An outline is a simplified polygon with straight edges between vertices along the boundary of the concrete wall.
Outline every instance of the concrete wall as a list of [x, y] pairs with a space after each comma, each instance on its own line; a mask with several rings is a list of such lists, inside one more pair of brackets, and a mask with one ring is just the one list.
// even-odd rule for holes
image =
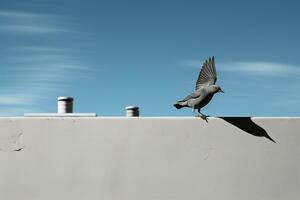
[[199, 118], [126, 118], [74, 117], [30, 118], [0, 118], [0, 200], [90, 200], [94, 199], [113, 200], [197, 200], [201, 199], [210, 200], [222, 199], [263, 200], [300, 200], [300, 118], [210, 118], [208, 123]]

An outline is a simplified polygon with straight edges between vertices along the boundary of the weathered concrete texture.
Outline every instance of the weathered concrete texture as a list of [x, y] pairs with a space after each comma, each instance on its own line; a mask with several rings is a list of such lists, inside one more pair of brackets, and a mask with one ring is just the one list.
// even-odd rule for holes
[[200, 119], [194, 118], [143, 118], [58, 117], [54, 118], [0, 118], [0, 199], [11, 200], [83, 200], [102, 199], [109, 200], [113, 199], [124, 200], [197, 200], [201, 199], [210, 200], [222, 199], [265, 200], [299, 200], [300, 193], [300, 118], [242, 118], [226, 118], [222, 119], [210, 118], [208, 123]]

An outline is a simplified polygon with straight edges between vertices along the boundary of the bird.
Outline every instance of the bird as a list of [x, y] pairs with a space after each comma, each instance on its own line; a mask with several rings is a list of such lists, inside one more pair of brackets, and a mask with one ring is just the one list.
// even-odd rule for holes
[[214, 56], [211, 57], [205, 60], [199, 73], [196, 83], [195, 91], [189, 95], [184, 98], [183, 100], [177, 101], [174, 105], [175, 108], [180, 109], [184, 107], [187, 107], [192, 108], [194, 114], [196, 109], [197, 109], [200, 115], [196, 115], [207, 121], [207, 117], [209, 117], [209, 115], [205, 115], [201, 112], [201, 108], [202, 108], [208, 104], [216, 93], [224, 93], [220, 86], [216, 85], [217, 77], [217, 75], [215, 65], [215, 60]]

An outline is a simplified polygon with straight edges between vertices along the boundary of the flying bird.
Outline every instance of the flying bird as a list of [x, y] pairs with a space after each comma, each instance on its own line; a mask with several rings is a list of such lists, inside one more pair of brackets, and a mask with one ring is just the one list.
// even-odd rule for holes
[[208, 115], [203, 115], [205, 114], [201, 113], [201, 109], [209, 103], [214, 95], [215, 94], [219, 92], [220, 92], [224, 93], [221, 88], [221, 87], [215, 84], [217, 80], [217, 75], [215, 67], [215, 62], [214, 57], [207, 59], [203, 64], [197, 80], [196, 83], [195, 91], [182, 100], [178, 101], [173, 105], [178, 109], [185, 107], [189, 107], [193, 109], [193, 113], [197, 109], [200, 115], [196, 115], [207, 121], [207, 119]]

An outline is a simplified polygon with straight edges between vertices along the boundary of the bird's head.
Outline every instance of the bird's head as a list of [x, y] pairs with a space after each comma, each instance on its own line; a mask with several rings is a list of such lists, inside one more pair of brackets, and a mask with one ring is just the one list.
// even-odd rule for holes
[[218, 93], [219, 92], [224, 93], [224, 92], [221, 88], [220, 86], [216, 85], [213, 86], [213, 91], [214, 93]]

